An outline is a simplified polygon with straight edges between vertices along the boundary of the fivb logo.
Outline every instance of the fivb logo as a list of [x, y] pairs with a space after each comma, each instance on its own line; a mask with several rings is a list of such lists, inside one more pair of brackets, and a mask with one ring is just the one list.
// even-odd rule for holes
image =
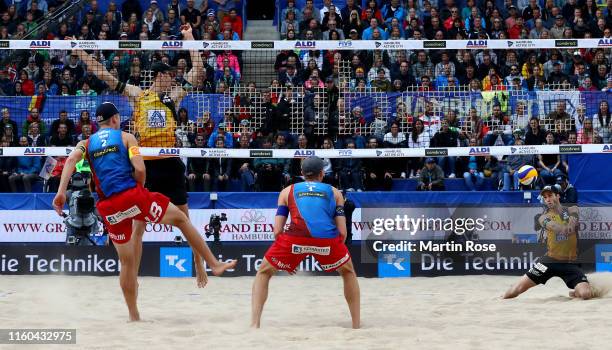
[[181, 49], [183, 46], [183, 42], [181, 41], [164, 41], [162, 44], [162, 49]]
[[162, 247], [160, 250], [160, 277], [192, 277], [192, 253], [191, 249], [186, 247], [173, 248]]

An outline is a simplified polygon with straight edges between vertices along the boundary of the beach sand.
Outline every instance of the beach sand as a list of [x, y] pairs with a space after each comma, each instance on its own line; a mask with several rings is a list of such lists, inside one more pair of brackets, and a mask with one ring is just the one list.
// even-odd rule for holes
[[[0, 345], [1, 349], [187, 349], [512, 349], [609, 349], [612, 339], [609, 325], [612, 308], [612, 292], [599, 299], [585, 301], [573, 300], [568, 297], [568, 290], [560, 279], [553, 279], [545, 286], [538, 286], [514, 300], [500, 300], [500, 296], [518, 277], [494, 276], [471, 276], [397, 279], [360, 279], [362, 295], [362, 330], [350, 330], [349, 314], [343, 297], [341, 278], [302, 276], [279, 276], [272, 279], [269, 297], [259, 331], [250, 329], [250, 294], [253, 277], [210, 278], [208, 287], [196, 289], [194, 279], [140, 278], [139, 310], [144, 322], [127, 323], [127, 314], [117, 277], [27, 276], [0, 276], [0, 328], [77, 328], [77, 346], [14, 346]], [[597, 285], [607, 290], [612, 284], [612, 274], [595, 274], [588, 277]]]

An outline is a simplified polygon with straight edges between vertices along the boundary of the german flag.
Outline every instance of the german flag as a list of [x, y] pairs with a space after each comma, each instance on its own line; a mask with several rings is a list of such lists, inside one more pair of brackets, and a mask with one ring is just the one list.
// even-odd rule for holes
[[30, 102], [28, 111], [29, 110], [30, 112], [33, 108], [37, 108], [40, 114], [41, 113], [42, 113], [44, 105], [46, 98], [46, 94], [42, 94], [40, 95], [36, 95], [32, 96], [31, 102]]

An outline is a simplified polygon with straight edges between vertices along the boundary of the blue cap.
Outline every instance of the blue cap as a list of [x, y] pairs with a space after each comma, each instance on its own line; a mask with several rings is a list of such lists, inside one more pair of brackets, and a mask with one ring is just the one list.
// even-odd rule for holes
[[426, 158], [426, 163], [435, 163], [435, 159], [431, 157], [427, 157], [429, 158]]

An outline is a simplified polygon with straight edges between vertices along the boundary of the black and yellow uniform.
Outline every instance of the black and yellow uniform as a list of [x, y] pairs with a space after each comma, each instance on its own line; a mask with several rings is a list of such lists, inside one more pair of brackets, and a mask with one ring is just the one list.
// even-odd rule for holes
[[[136, 101], [135, 120], [136, 134], [141, 147], [175, 147], [176, 141], [175, 133], [177, 122], [177, 116], [174, 102], [166, 93], [159, 94], [149, 90], [144, 90]], [[177, 157], [145, 157], [146, 173], [146, 188], [154, 192], [159, 192], [169, 197], [172, 203], [176, 205], [183, 205], [187, 203], [187, 193], [184, 163]]]
[[[582, 282], [588, 282], [587, 278], [577, 262], [578, 250], [578, 239], [577, 234], [568, 235], [563, 233], [557, 233], [550, 229], [544, 228], [547, 247], [547, 253], [543, 256], [539, 258], [539, 262], [528, 271], [527, 275], [534, 283], [541, 284], [545, 284], [551, 277], [561, 277], [569, 289], [574, 289], [576, 285]], [[546, 217], [545, 221], [554, 222], [564, 225], [568, 223], [570, 216], [567, 208], [564, 207], [561, 214], [548, 208], [542, 215]]]

